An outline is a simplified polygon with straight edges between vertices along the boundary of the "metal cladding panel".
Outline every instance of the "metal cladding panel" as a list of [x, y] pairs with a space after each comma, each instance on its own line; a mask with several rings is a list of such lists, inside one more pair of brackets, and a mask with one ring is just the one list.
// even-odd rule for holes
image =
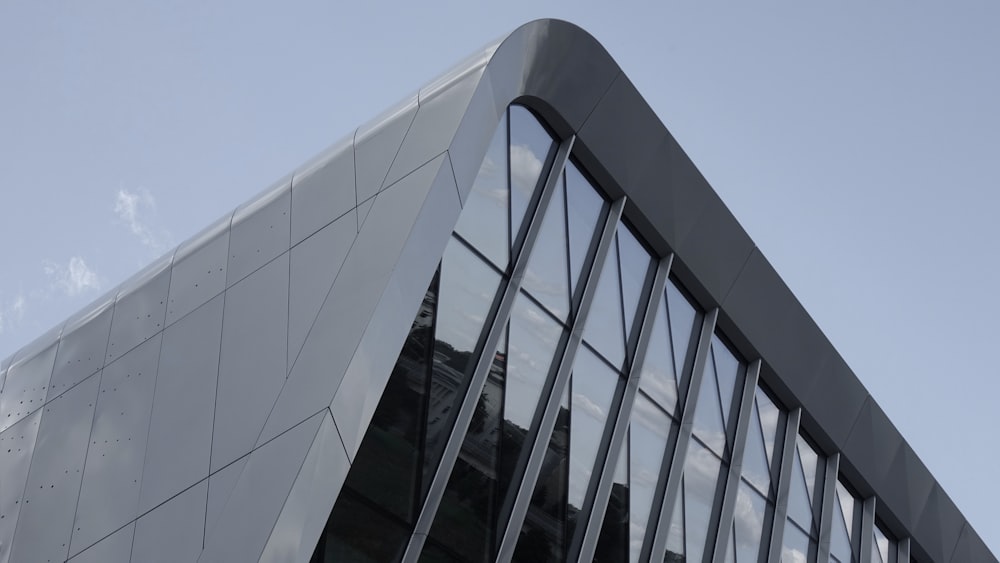
[[195, 563], [203, 547], [204, 524], [208, 483], [207, 479], [191, 487], [139, 518], [135, 524], [135, 535], [131, 552], [131, 561], [138, 563]]
[[118, 292], [112, 292], [108, 297], [91, 305], [86, 313], [77, 315], [75, 319], [67, 322], [63, 329], [46, 400], [50, 400], [97, 371], [104, 365], [113, 313], [114, 298]]
[[265, 546], [260, 561], [298, 563], [309, 561], [350, 467], [350, 463], [330, 413], [326, 412], [315, 440], [305, 460]]
[[215, 406], [211, 467], [214, 471], [249, 453], [257, 440], [268, 414], [286, 379], [289, 260], [286, 253], [229, 289], [225, 297], [225, 311], [223, 317], [221, 354]]
[[278, 183], [248, 204], [237, 209], [233, 215], [230, 239], [227, 275], [227, 287], [232, 285], [289, 249], [290, 233], [291, 177]]
[[137, 517], [140, 488], [160, 347], [161, 336], [157, 335], [104, 368], [96, 406], [73, 532], [70, 554], [75, 555], [123, 525]]
[[73, 524], [100, 380], [98, 372], [47, 404], [44, 408], [13, 545], [10, 561], [64, 561], [68, 554]]
[[362, 228], [370, 213], [375, 201], [375, 197], [374, 196], [359, 204], [356, 210], [357, 228], [357, 232], [360, 233]]
[[243, 562], [258, 561], [301, 467], [313, 443], [326, 412], [324, 411], [313, 416], [255, 450], [250, 456], [214, 528], [205, 538], [205, 548], [198, 562]]
[[[437, 256], [441, 254], [461, 210], [450, 165], [447, 159], [440, 167], [418, 217], [401, 253], [395, 271], [373, 314], [332, 401], [331, 408], [346, 449], [352, 460], [355, 455], [408, 333], [410, 326], [437, 266], [437, 260], [428, 260], [427, 256]], [[378, 197], [376, 212], [383, 197], [393, 191], [411, 189], [407, 186], [395, 186]], [[389, 203], [387, 207], [394, 210], [400, 209]]]
[[231, 215], [221, 219], [178, 248], [175, 254], [171, 277], [166, 319], [167, 326], [176, 321], [224, 290], [226, 285]]
[[8, 563], [11, 545], [21, 506], [30, 464], [34, 450], [42, 411], [38, 409], [0, 434], [0, 498], [0, 563]]
[[357, 201], [362, 202], [379, 192], [385, 186], [386, 176], [415, 117], [418, 107], [418, 101], [416, 95], [404, 100], [357, 130], [354, 143], [355, 161], [355, 184]]
[[[419, 107], [385, 180], [385, 186], [391, 185], [413, 170], [447, 150], [461, 121], [467, 114], [473, 96], [479, 91], [489, 96], [488, 100], [492, 103], [492, 92], [488, 92], [489, 84], [483, 84], [480, 80], [487, 59], [483, 53], [476, 60], [458, 65], [418, 93]], [[489, 108], [494, 115], [491, 126], [479, 139], [487, 142], [500, 117], [494, 108]], [[485, 143], [482, 148], [484, 154], [486, 147]]]
[[849, 459], [864, 480], [875, 490], [883, 490], [887, 481], [896, 480], [897, 476], [890, 474], [889, 470], [904, 441], [879, 406], [869, 397], [855, 419], [851, 433], [841, 449], [842, 455]]
[[205, 524], [205, 537], [211, 535], [228, 500], [249, 458], [248, 454], [211, 475], [208, 482], [208, 491]]
[[898, 450], [887, 471], [888, 476], [880, 488], [881, 502], [891, 506], [901, 507], [903, 509], [891, 514], [879, 514], [882, 519], [891, 521], [902, 529], [915, 530], [935, 483], [934, 478], [909, 445], [903, 442]]
[[956, 563], [960, 563], [974, 561], [987, 561], [993, 556], [980, 537], [970, 525], [966, 524], [962, 531], [955, 549], [950, 561]]
[[170, 268], [173, 257], [171, 253], [156, 261], [122, 286], [115, 303], [105, 361], [110, 363], [163, 329], [170, 281]]
[[45, 348], [23, 358], [15, 360], [8, 370], [3, 392], [0, 395], [0, 432], [10, 428], [20, 420], [42, 407], [45, 401], [46, 393], [56, 356], [57, 343], [52, 343]]
[[150, 420], [138, 512], [145, 512], [207, 476], [209, 471], [222, 324], [223, 298], [221, 294], [164, 331]]
[[[437, 216], [422, 212], [439, 175], [446, 165], [445, 155], [441, 155], [378, 195], [370, 216], [350, 251], [341, 270], [308, 335], [271, 412], [258, 443], [268, 440], [313, 414], [329, 406], [370, 320], [389, 282], [400, 256], [416, 223]], [[404, 325], [412, 321], [412, 310], [408, 319], [399, 318]], [[418, 281], [426, 288], [428, 279]], [[431, 261], [437, 263], [436, 255]]]
[[81, 553], [69, 559], [69, 563], [124, 563], [129, 561], [133, 540], [133, 536], [135, 525], [130, 523]]
[[950, 561], [962, 530], [967, 524], [952, 501], [944, 491], [939, 484], [935, 484], [928, 499], [913, 538], [933, 561]]
[[288, 370], [290, 370], [332, 286], [357, 235], [356, 211], [352, 210], [304, 240], [290, 251], [289, 307], [288, 316]]
[[329, 148], [293, 175], [291, 190], [291, 245], [295, 245], [351, 210], [356, 206], [353, 136], [349, 136]]

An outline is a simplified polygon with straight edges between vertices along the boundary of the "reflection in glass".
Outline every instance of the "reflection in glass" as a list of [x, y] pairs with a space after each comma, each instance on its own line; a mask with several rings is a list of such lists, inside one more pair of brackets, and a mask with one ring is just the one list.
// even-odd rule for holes
[[806, 563], [815, 559], [816, 545], [815, 540], [809, 537], [790, 520], [788, 520], [784, 531], [781, 555], [781, 563]]
[[614, 474], [612, 488], [602, 524], [593, 560], [596, 563], [606, 563], [626, 561], [629, 541], [629, 517], [630, 501], [629, 497], [628, 448], [627, 443], [620, 451]]
[[857, 553], [858, 549], [854, 541], [856, 526], [860, 524], [860, 512], [858, 499], [852, 495], [838, 478], [835, 489], [836, 502], [833, 503], [833, 518], [831, 530], [831, 547], [830, 552], [831, 558], [844, 563], [854, 562], [858, 560]]
[[509, 107], [510, 133], [509, 162], [510, 166], [510, 177], [511, 231], [512, 243], [518, 239], [525, 214], [536, 191], [545, 179], [543, 172], [548, 167], [555, 152], [555, 146], [552, 137], [535, 116], [526, 108], [514, 105]]
[[743, 460], [742, 477], [755, 487], [760, 494], [768, 497], [773, 496], [772, 467], [777, 428], [781, 413], [770, 400], [762, 389], [757, 388], [753, 405], [751, 409], [751, 416]]
[[506, 112], [500, 122], [485, 156], [477, 176], [467, 197], [455, 231], [476, 248], [500, 269], [505, 270], [509, 262], [508, 173], [507, 163], [508, 149], [508, 136], [507, 117]]
[[688, 362], [692, 362], [699, 332], [698, 328], [701, 322], [701, 313], [682, 293], [673, 280], [669, 280], [666, 286], [666, 301], [668, 305], [669, 324], [671, 335], [674, 366], [673, 372], [678, 379], [678, 386], [681, 378], [688, 366]]
[[570, 297], [569, 288], [568, 253], [564, 193], [562, 189], [558, 189], [553, 195], [543, 218], [540, 231], [533, 247], [522, 281], [522, 289], [534, 297], [560, 320], [564, 320], [568, 317]]
[[[709, 354], [706, 363], [704, 375], [702, 379], [693, 421], [692, 433], [721, 458], [725, 458], [728, 451], [728, 440], [726, 428], [722, 412], [723, 408], [720, 397], [718, 370], [715, 359], [716, 354]], [[712, 350], [716, 348], [713, 338]], [[732, 389], [729, 394], [731, 398]]]
[[616, 244], [612, 244], [602, 268], [584, 332], [583, 338], [614, 366], [624, 366], [625, 352], [624, 329], [624, 317], [619, 276], [619, 264]]
[[720, 483], [722, 464], [714, 454], [693, 439], [690, 443], [684, 467], [684, 520], [686, 556], [688, 561], [701, 561], [706, 549], [709, 530], [713, 529], [713, 523], [717, 518], [716, 498]]
[[753, 563], [759, 561], [766, 546], [762, 545], [762, 538], [765, 528], [765, 523], [772, 513], [773, 509], [772, 505], [753, 488], [741, 480], [738, 490], [734, 514], [733, 533], [729, 543], [731, 548], [735, 545], [736, 562], [741, 563]]
[[584, 345], [577, 353], [571, 381], [571, 414], [569, 504], [570, 518], [582, 507], [591, 478], [601, 441], [621, 378]]
[[700, 323], [700, 315], [685, 297], [681, 295], [673, 280], [668, 280], [663, 304], [657, 309], [653, 322], [650, 342], [642, 368], [640, 387], [665, 410], [672, 415], [675, 413], [682, 370], [686, 369], [688, 357], [692, 355], [697, 340], [696, 323]]
[[824, 464], [817, 453], [799, 434], [796, 438], [791, 472], [788, 505], [788, 516], [785, 527], [782, 562], [789, 563], [807, 555], [810, 561], [815, 558], [815, 551], [818, 538], [818, 525], [821, 500], [817, 491], [822, 490]]
[[646, 286], [651, 281], [652, 267], [652, 258], [649, 253], [632, 232], [623, 224], [619, 224], [617, 230], [617, 237], [621, 267], [621, 278], [625, 320], [626, 340], [631, 338], [633, 329], [642, 319], [642, 314], [640, 306]]
[[565, 186], [566, 190], [571, 284], [571, 294], [577, 291], [578, 281], [596, 246], [600, 226], [604, 223], [604, 218], [607, 208], [605, 200], [572, 162], [567, 162], [564, 173]]
[[630, 458], [629, 475], [630, 479], [629, 562], [637, 563], [645, 540], [656, 489], [670, 436], [677, 424], [640, 390], [633, 407], [629, 436], [630, 442]]
[[338, 498], [335, 509], [330, 516], [312, 557], [309, 563], [332, 563], [346, 561], [361, 563], [381, 563], [400, 559], [405, 542], [409, 539], [409, 531], [401, 526], [393, 519], [386, 516], [384, 512], [371, 506], [370, 502], [359, 496], [352, 489], [344, 489]]
[[664, 563], [683, 563], [686, 561], [685, 556], [685, 521], [684, 517], [685, 503], [685, 493], [686, 489], [684, 477], [682, 475], [679, 493], [672, 512], [669, 524], [666, 551], [664, 559]]
[[874, 536], [873, 540], [872, 559], [872, 563], [896, 563], [897, 559], [897, 549], [896, 542], [890, 539], [877, 524], [873, 531]]

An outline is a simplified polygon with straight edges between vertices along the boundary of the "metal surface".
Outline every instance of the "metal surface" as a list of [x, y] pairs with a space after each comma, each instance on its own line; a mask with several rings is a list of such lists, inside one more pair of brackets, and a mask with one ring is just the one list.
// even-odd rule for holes
[[573, 546], [579, 546], [577, 557], [571, 556], [567, 559], [585, 563], [593, 560], [603, 522], [604, 515], [611, 493], [617, 462], [628, 437], [629, 423], [642, 372], [646, 354], [652, 334], [652, 325], [656, 317], [656, 310], [663, 305], [664, 295], [672, 257], [669, 256], [660, 260], [657, 267], [648, 302], [645, 309], [635, 352], [635, 358], [628, 373], [627, 383], [614, 425], [610, 442], [601, 467], [599, 480], [592, 507], [584, 526], [578, 526], [577, 539], [573, 542]]
[[164, 331], [149, 426], [141, 485], [139, 512], [144, 513], [208, 475], [211, 450], [223, 308], [223, 296], [219, 295]]
[[412, 96], [399, 103], [357, 130], [354, 141], [355, 175], [356, 196], [359, 203], [375, 195], [384, 187], [387, 174], [399, 150], [405, 136], [418, 110], [418, 96]]
[[23, 358], [16, 359], [8, 370], [3, 393], [0, 396], [0, 432], [6, 430], [25, 417], [42, 407], [45, 401], [46, 393], [56, 356], [57, 343], [53, 343], [47, 347]]
[[120, 287], [114, 307], [111, 323], [105, 362], [110, 363], [163, 329], [165, 320], [166, 304], [169, 292], [170, 272], [173, 256], [172, 252], [163, 256]]
[[793, 458], [795, 455], [796, 441], [798, 434], [802, 413], [801, 409], [795, 409], [788, 413], [782, 444], [780, 467], [774, 513], [771, 528], [767, 561], [779, 561], [782, 551], [784, 530], [786, 525], [788, 506], [789, 492], [792, 479]]
[[19, 515], [31, 460], [34, 450], [42, 412], [40, 408], [0, 434], [0, 489], [0, 543], [0, 563], [7, 563], [10, 555], [10, 549]]
[[161, 336], [157, 335], [104, 368], [96, 406], [73, 528], [70, 554], [74, 555], [137, 517], [141, 478], [159, 357]]
[[705, 553], [712, 552], [712, 561], [719, 563], [726, 563], [726, 549], [730, 539], [740, 480], [748, 430], [751, 423], [751, 412], [754, 407], [755, 396], [761, 365], [759, 358], [751, 364], [746, 371], [739, 407], [737, 424], [733, 444], [733, 449], [722, 500], [718, 531], [715, 536], [714, 547], [710, 547]]
[[655, 526], [655, 533], [651, 535], [647, 532], [647, 538], [652, 537], [652, 541], [646, 540], [647, 544], [643, 546], [642, 555], [652, 561], [663, 561], [666, 554], [669, 525], [680, 490], [685, 461], [693, 427], [695, 411], [706, 370], [706, 366], [719, 313], [718, 309], [713, 309], [704, 315], [699, 333], [693, 366], [681, 404], [679, 431], [672, 450], [668, 447], [664, 461], [660, 466], [668, 468], [665, 476], [661, 473], [660, 479], [666, 481], [662, 499], [656, 499], [660, 504], [659, 515], [655, 513], [656, 500], [648, 526]]
[[113, 313], [114, 299], [117, 292], [112, 290], [105, 300], [93, 303], [85, 310], [66, 323], [63, 328], [49, 386], [46, 400], [50, 400], [97, 371], [104, 365]]
[[216, 525], [205, 537], [205, 548], [198, 560], [202, 563], [216, 562], [257, 561], [314, 439], [325, 414], [325, 409], [252, 452], [223, 508]]
[[874, 532], [875, 520], [876, 500], [873, 496], [864, 500], [862, 508], [862, 513], [860, 531], [860, 552], [859, 563], [873, 563], [872, 558], [874, 546]]
[[224, 290], [226, 286], [226, 270], [228, 261], [231, 215], [227, 215], [179, 247], [175, 253], [171, 276], [170, 289], [167, 305], [166, 324], [171, 324]]
[[263, 426], [270, 408], [285, 382], [287, 359], [288, 253], [282, 255], [229, 289], [225, 296], [218, 381], [215, 397], [215, 412], [212, 443], [211, 468], [215, 471], [251, 451]]
[[342, 216], [356, 206], [353, 134], [336, 143], [309, 162], [293, 175], [291, 189], [291, 246], [296, 244]]
[[290, 231], [291, 177], [279, 182], [249, 203], [238, 208], [233, 215], [230, 239], [227, 275], [227, 287], [241, 280], [279, 255], [287, 251], [290, 245]]
[[133, 539], [135, 524], [130, 523], [81, 553], [71, 558], [69, 563], [95, 563], [124, 562], [129, 560]]
[[135, 524], [134, 539], [131, 550], [131, 560], [137, 563], [195, 563], [202, 549], [208, 483], [207, 479], [187, 489], [138, 519]]
[[821, 511], [819, 527], [820, 528], [817, 553], [817, 561], [829, 561], [832, 537], [832, 527], [835, 516], [834, 504], [837, 500], [836, 486], [839, 476], [839, 452], [827, 457], [824, 475], [824, 482], [821, 497]]
[[543, 410], [520, 483], [510, 489], [517, 492], [499, 546], [497, 560], [505, 563], [511, 560], [520, 537], [520, 533], [531, 502], [532, 496], [551, 436], [564, 392], [569, 382], [576, 353], [580, 344], [592, 302], [597, 291], [598, 279], [615, 241], [615, 232], [625, 204], [624, 198], [613, 202], [602, 229], [593, 262], [587, 275], [577, 314], [570, 328], [570, 336], [554, 365], [558, 365]]

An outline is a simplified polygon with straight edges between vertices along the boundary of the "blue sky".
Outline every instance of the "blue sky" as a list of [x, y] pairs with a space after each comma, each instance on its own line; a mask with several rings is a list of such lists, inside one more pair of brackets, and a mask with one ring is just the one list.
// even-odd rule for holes
[[1000, 313], [1000, 228], [994, 216], [1000, 206], [1000, 33], [1000, 4], [991, 1], [703, 2], [620, 3], [600, 2], [417, 2], [398, 5], [296, 1], [284, 2], [9, 2], [0, 4], [0, 355], [5, 357], [148, 263], [487, 42], [534, 18], [559, 17], [583, 26], [604, 44], [994, 552], [1000, 554], [1000, 495], [995, 484], [1000, 372], [996, 355]]

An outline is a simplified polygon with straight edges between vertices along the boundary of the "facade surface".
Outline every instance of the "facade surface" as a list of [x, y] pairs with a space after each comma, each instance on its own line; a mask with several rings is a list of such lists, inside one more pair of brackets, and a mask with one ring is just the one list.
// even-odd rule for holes
[[963, 562], [995, 559], [607, 53], [593, 38], [568, 23], [547, 20], [529, 23], [438, 79], [44, 336], [0, 363], [0, 562], [481, 561], [750, 561]]

